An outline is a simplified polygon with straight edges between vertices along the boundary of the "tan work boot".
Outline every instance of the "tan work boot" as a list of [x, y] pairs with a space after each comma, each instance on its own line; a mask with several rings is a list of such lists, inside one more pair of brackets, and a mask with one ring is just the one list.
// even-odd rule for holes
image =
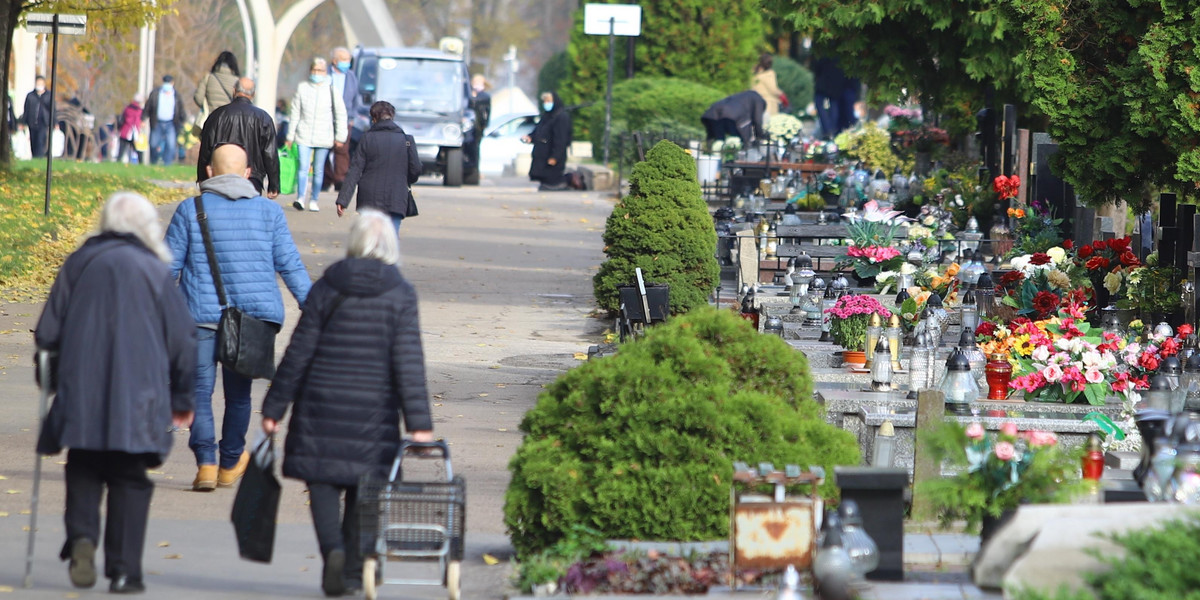
[[214, 464], [212, 465], [199, 465], [197, 475], [193, 483], [193, 491], [211, 491], [215, 489], [217, 485], [218, 475], [218, 466]]
[[229, 469], [219, 468], [217, 479], [217, 485], [220, 487], [232, 487], [245, 473], [250, 457], [249, 452], [243, 451], [236, 465]]

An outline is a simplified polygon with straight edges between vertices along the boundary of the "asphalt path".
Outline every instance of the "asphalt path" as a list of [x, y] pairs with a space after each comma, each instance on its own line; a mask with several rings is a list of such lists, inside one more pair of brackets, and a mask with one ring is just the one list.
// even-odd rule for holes
[[[468, 481], [467, 552], [463, 567], [463, 597], [471, 600], [501, 598], [508, 592], [511, 551], [503, 523], [504, 491], [508, 481], [507, 463], [520, 441], [519, 422], [546, 383], [576, 364], [611, 324], [594, 316], [591, 279], [603, 258], [601, 234], [614, 200], [606, 194], [583, 192], [539, 193], [526, 181], [500, 179], [458, 189], [420, 183], [415, 191], [421, 214], [405, 222], [401, 230], [404, 275], [418, 288], [423, 338], [436, 434], [450, 442], [454, 469]], [[184, 432], [179, 432], [169, 462], [150, 473], [156, 484], [145, 557], [147, 598], [323, 598], [319, 587], [321, 564], [302, 482], [284, 480], [274, 561], [266, 565], [239, 560], [229, 519], [234, 489], [197, 494], [189, 489], [196, 470]], [[108, 594], [105, 580], [91, 590], [74, 590], [57, 555], [64, 538], [62, 520], [64, 455], [44, 458], [32, 590], [22, 588], [34, 464], [37, 395], [32, 372], [32, 334], [41, 305], [0, 304], [0, 598], [76, 598]], [[290, 197], [280, 198], [298, 247], [314, 280], [343, 255], [351, 216], [337, 218], [331, 194], [323, 194], [319, 213], [293, 211]], [[379, 590], [383, 599], [445, 598], [444, 588], [387, 585]], [[281, 356], [300, 311], [286, 290], [287, 320], [276, 353]], [[252, 395], [260, 405], [266, 385], [256, 382]], [[169, 204], [161, 212], [165, 224], [175, 207]], [[221, 415], [220, 382], [213, 407]], [[258, 416], [251, 423], [251, 436], [258, 430]], [[484, 554], [499, 561], [486, 565]]]

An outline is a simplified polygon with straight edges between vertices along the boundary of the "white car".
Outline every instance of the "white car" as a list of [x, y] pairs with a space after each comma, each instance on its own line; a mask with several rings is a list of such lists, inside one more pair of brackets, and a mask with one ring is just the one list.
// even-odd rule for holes
[[[532, 151], [532, 144], [524, 142], [520, 139], [532, 133], [538, 121], [538, 113], [518, 113], [501, 116], [490, 125], [484, 135], [480, 145], [480, 159], [479, 172], [489, 175], [527, 175], [529, 161]], [[524, 173], [514, 167], [518, 164], [524, 164]]]

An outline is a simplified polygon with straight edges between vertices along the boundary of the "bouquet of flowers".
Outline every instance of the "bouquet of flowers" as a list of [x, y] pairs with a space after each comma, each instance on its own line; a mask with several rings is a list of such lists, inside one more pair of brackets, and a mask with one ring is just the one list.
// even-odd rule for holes
[[790, 114], [784, 113], [777, 113], [768, 119], [765, 129], [771, 140], [780, 140], [786, 142], [793, 140], [802, 128], [802, 124], [800, 120]]
[[1012, 354], [1016, 339], [1009, 328], [1003, 324], [999, 324], [988, 321], [984, 321], [977, 326], [975, 333], [977, 343], [984, 354], [989, 357], [999, 354], [1007, 357]]
[[883, 319], [890, 318], [891, 312], [871, 296], [857, 295], [844, 295], [839, 298], [833, 307], [828, 311], [831, 315], [830, 332], [835, 342], [844, 349], [850, 351], [865, 351], [866, 333], [871, 314], [878, 314]]
[[981, 524], [986, 517], [999, 518], [1004, 511], [1016, 509], [1020, 504], [1066, 502], [1083, 488], [1079, 474], [1080, 462], [1078, 452], [1067, 452], [1058, 445], [1055, 433], [1035, 430], [1020, 432], [1012, 422], [1001, 424], [999, 431], [988, 433], [978, 421], [965, 426], [951, 422], [929, 432], [921, 434], [931, 450], [935, 461], [953, 466], [958, 475], [930, 480], [920, 483], [918, 492], [929, 499], [944, 527], [957, 520], [965, 520], [968, 531]]
[[[1098, 240], [1089, 245], [1080, 245], [1076, 251], [1076, 263], [1087, 272], [1094, 288], [1102, 286], [1111, 294], [1115, 296], [1128, 291], [1129, 278], [1133, 271], [1142, 265], [1137, 257], [1130, 249], [1131, 238], [1126, 237], [1118, 239]], [[1071, 241], [1066, 239], [1063, 246], [1068, 246]]]
[[889, 131], [893, 133], [911, 129], [917, 127], [922, 121], [922, 113], [920, 108], [905, 108], [890, 104], [885, 107], [884, 112], [889, 119]]
[[1016, 310], [1017, 315], [1045, 320], [1057, 313], [1060, 306], [1085, 303], [1090, 295], [1091, 287], [1090, 272], [1084, 264], [1080, 264], [1070, 250], [1073, 246], [1068, 239], [1062, 246], [1054, 246], [1042, 252], [1018, 256], [1010, 259], [1014, 270], [1001, 277], [1002, 296], [1001, 303]]
[[999, 200], [1006, 200], [1010, 198], [1015, 198], [1018, 194], [1021, 181], [1018, 175], [1011, 176], [999, 175], [993, 179], [993, 191], [995, 191]]
[[1073, 305], [1061, 311], [1056, 318], [1036, 322], [1025, 320], [1013, 323], [1013, 346], [1017, 365], [1009, 387], [1024, 391], [1027, 400], [1049, 401], [1071, 403], [1082, 397], [1091, 405], [1103, 405], [1110, 393], [1124, 398], [1128, 391], [1145, 387], [1145, 381], [1127, 368], [1128, 360], [1122, 363], [1121, 354], [1127, 347], [1118, 335], [1093, 329], [1083, 318], [1082, 307]]
[[723, 161], [732, 161], [736, 159], [739, 151], [742, 149], [742, 142], [740, 137], [734, 136], [730, 136], [722, 140], [714, 141], [711, 146], [711, 151], [721, 153]]
[[866, 202], [863, 213], [850, 212], [843, 215], [848, 218], [847, 229], [851, 241], [846, 257], [838, 261], [835, 268], [842, 269], [853, 266], [856, 275], [862, 278], [876, 277], [881, 271], [897, 271], [904, 261], [899, 250], [891, 246], [900, 222], [904, 220], [899, 211], [880, 211], [877, 201]]

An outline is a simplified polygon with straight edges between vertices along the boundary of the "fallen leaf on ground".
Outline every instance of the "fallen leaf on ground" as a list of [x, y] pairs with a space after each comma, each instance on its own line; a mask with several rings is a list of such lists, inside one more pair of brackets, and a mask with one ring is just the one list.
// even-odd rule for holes
[[10, 586], [0, 586], [0, 593], [10, 593], [14, 592], [14, 588]]
[[8, 517], [9, 515], [9, 513], [8, 512], [0, 511], [0, 517]]
[[18, 513], [21, 515], [29, 515], [31, 514], [31, 510], [27, 509], [23, 510], [22, 510]]
[[19, 494], [22, 492], [19, 490], [14, 489], [10, 489], [6, 491], [6, 494], [11, 494], [9, 495], [15, 494]]
[[486, 397], [490, 394], [486, 393], [481, 393], [480, 392], [479, 397]]
[[498, 428], [498, 430], [496, 431], [503, 432], [507, 432], [507, 428]]
[[587, 360], [588, 357], [586, 353], [581, 352], [577, 352], [572, 356], [577, 360]]
[[483, 554], [482, 558], [486, 564], [490, 566], [498, 564], [500, 560], [489, 554]]
[[163, 541], [158, 543], [158, 547], [162, 548], [169, 547], [170, 543], [167, 541]]
[[0, 475], [0, 480], [6, 480], [7, 478], [6, 476]]
[[179, 554], [169, 554], [164, 556], [164, 559], [181, 559], [183, 555]]

